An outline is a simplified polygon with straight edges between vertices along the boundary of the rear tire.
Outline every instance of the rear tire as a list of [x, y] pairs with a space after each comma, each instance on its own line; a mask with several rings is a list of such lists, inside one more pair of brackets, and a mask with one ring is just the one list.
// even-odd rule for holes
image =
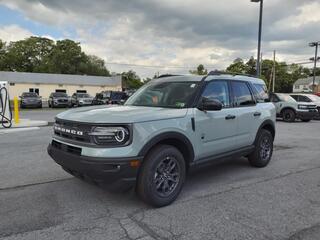
[[159, 145], [149, 152], [145, 158], [143, 164], [140, 169], [136, 189], [139, 196], [144, 202], [155, 207], [162, 207], [170, 204], [177, 198], [184, 184], [186, 175], [186, 166], [184, 158], [180, 151], [174, 147], [169, 145]]
[[263, 129], [261, 129], [258, 134], [257, 139], [255, 145], [255, 149], [248, 157], [249, 162], [252, 166], [260, 168], [267, 166], [270, 161], [272, 157], [273, 149], [273, 137], [271, 133], [267, 130]]
[[282, 115], [283, 121], [288, 122], [294, 122], [296, 117], [295, 112], [293, 110], [289, 109], [285, 109], [284, 111], [283, 109]]

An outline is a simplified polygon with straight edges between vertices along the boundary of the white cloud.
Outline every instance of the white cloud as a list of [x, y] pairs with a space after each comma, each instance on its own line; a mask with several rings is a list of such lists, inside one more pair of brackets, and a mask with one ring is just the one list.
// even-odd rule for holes
[[0, 26], [0, 39], [4, 40], [6, 42], [15, 41], [23, 39], [33, 35], [31, 32], [17, 25], [13, 24], [13, 25], [4, 26]]
[[[12, 9], [22, 12], [27, 19], [59, 28], [63, 32], [63, 36], [68, 36], [76, 41], [80, 41], [83, 48], [87, 53], [98, 55], [108, 62], [129, 63], [133, 64], [170, 66], [183, 65], [189, 68], [157, 68], [108, 64], [111, 71], [122, 71], [132, 69], [136, 70], [143, 77], [152, 75], [156, 72], [164, 73], [169, 72], [186, 73], [190, 69], [201, 63], [210, 68], [222, 69], [232, 62], [236, 57], [247, 58], [256, 54], [258, 19], [258, 5], [249, 1], [237, 0], [165, 0], [161, 1], [155, 0], [92, 0], [89, 5], [85, 0], [70, 1], [58, 0], [53, 1], [45, 0], [20, 0], [10, 1], [0, 0], [3, 4]], [[290, 62], [303, 59], [312, 54], [312, 50], [307, 45], [308, 41], [318, 40], [319, 34], [315, 30], [320, 23], [320, 4], [315, 0], [265, 0], [262, 51], [264, 56], [271, 57], [273, 49], [277, 50], [281, 59]]]

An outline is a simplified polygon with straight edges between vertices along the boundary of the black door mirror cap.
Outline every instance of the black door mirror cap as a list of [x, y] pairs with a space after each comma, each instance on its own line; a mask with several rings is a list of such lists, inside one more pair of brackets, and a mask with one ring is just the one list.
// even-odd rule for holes
[[223, 107], [221, 102], [217, 100], [206, 98], [203, 97], [201, 100], [199, 106], [198, 104], [198, 109], [202, 111], [220, 111], [222, 108]]

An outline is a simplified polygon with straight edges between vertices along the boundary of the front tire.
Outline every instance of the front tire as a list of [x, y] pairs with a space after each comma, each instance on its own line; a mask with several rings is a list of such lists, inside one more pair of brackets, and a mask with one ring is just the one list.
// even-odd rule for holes
[[186, 176], [186, 166], [184, 158], [180, 151], [174, 147], [169, 145], [159, 145], [149, 152], [145, 158], [139, 174], [136, 189], [139, 196], [143, 201], [155, 207], [162, 207], [170, 204], [177, 198], [184, 184]]
[[273, 149], [273, 137], [271, 133], [267, 130], [263, 129], [261, 129], [258, 134], [257, 139], [255, 145], [255, 149], [248, 157], [249, 162], [252, 166], [260, 168], [267, 166], [270, 161], [272, 157]]
[[296, 117], [295, 112], [293, 110], [289, 109], [285, 109], [282, 113], [282, 115], [283, 121], [288, 122], [294, 122]]

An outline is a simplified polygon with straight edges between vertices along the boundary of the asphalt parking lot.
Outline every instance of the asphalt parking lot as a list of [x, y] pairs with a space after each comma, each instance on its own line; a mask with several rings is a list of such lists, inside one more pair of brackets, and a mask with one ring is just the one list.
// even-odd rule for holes
[[[51, 136], [51, 127], [43, 127], [37, 130], [4, 134], [0, 135], [0, 239], [153, 239], [282, 239], [299, 240], [319, 239], [320, 233], [320, 158], [319, 137], [320, 121], [312, 121], [308, 123], [297, 122], [291, 123], [277, 122], [277, 132], [273, 159], [267, 168], [256, 169], [249, 166], [245, 158], [235, 159], [203, 170], [188, 176], [187, 182], [177, 201], [171, 205], [160, 209], [152, 209], [141, 202], [132, 191], [121, 194], [110, 193], [74, 178], [63, 171], [45, 152]], [[30, 110], [21, 112], [21, 117], [30, 118], [52, 122], [55, 114], [62, 110]]]

